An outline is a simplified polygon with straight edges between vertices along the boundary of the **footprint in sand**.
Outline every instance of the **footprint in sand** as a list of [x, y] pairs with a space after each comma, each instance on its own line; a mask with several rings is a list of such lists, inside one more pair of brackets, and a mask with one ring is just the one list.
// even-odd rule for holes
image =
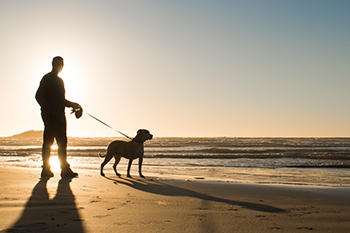
[[93, 216], [94, 218], [98, 218], [98, 219], [112, 216], [110, 215], [96, 215], [98, 216]]
[[303, 229], [308, 230], [313, 230], [313, 228], [305, 227], [299, 227], [295, 229], [300, 230], [305, 230]]

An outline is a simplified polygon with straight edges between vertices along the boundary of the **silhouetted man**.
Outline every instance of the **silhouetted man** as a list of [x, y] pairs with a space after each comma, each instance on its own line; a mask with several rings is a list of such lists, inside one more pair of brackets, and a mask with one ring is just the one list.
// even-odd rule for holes
[[58, 153], [61, 169], [61, 176], [75, 177], [75, 176], [79, 175], [70, 169], [70, 165], [67, 161], [67, 145], [66, 124], [65, 107], [71, 107], [73, 112], [80, 111], [80, 116], [75, 115], [79, 118], [81, 116], [82, 110], [81, 106], [77, 103], [72, 102], [65, 99], [65, 94], [64, 81], [57, 75], [62, 71], [64, 64], [63, 57], [54, 57], [52, 61], [52, 71], [44, 76], [41, 81], [35, 97], [41, 108], [41, 116], [45, 126], [43, 138], [42, 153], [42, 157], [43, 163], [41, 176], [45, 176], [54, 177], [49, 163], [51, 148], [55, 138], [58, 146]]

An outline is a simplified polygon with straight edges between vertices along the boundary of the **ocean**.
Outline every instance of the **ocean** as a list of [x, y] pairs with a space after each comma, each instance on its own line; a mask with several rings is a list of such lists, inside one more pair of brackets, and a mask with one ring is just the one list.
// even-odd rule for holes
[[[145, 176], [155, 177], [159, 176], [193, 180], [197, 179], [226, 182], [272, 184], [305, 185], [350, 187], [350, 138], [241, 138], [219, 137], [217, 138], [155, 138], [145, 143], [145, 156], [143, 164], [143, 172]], [[41, 168], [41, 149], [42, 139], [33, 139], [8, 137], [0, 139], [0, 166], [12, 166], [34, 168]], [[71, 165], [72, 169], [89, 169], [95, 171], [99, 175], [100, 164], [104, 160], [98, 156], [99, 153], [105, 154], [108, 143], [114, 140], [128, 140], [124, 138], [69, 138], [68, 147], [68, 160]], [[122, 159], [117, 169], [122, 175], [126, 174], [127, 159]], [[112, 167], [114, 159], [105, 168], [106, 176], [115, 176]], [[138, 160], [134, 160], [131, 174], [137, 177], [137, 166]], [[52, 159], [57, 161], [57, 151], [54, 145], [52, 153]], [[59, 169], [56, 162], [56, 166], [52, 165], [54, 171]]]

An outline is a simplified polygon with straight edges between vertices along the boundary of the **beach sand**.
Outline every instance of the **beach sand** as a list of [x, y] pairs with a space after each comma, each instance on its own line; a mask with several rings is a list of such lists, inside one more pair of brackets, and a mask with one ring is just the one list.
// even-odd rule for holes
[[106, 177], [101, 177], [97, 171], [91, 170], [76, 170], [79, 174], [79, 178], [69, 179], [61, 179], [59, 173], [55, 171], [55, 177], [48, 180], [39, 179], [41, 169], [31, 168], [1, 167], [0, 172], [0, 232], [109, 232], [211, 232], [350, 232], [350, 188], [272, 185], [264, 184], [246, 184], [208, 181], [201, 179], [188, 178], [148, 177], [146, 179], [117, 177], [111, 172], [106, 173]]

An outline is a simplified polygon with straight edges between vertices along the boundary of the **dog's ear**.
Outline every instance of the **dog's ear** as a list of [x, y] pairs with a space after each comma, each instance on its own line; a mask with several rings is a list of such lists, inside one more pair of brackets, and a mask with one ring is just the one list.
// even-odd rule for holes
[[137, 134], [142, 133], [142, 132], [149, 133], [149, 131], [145, 129], [139, 129], [137, 132]]

